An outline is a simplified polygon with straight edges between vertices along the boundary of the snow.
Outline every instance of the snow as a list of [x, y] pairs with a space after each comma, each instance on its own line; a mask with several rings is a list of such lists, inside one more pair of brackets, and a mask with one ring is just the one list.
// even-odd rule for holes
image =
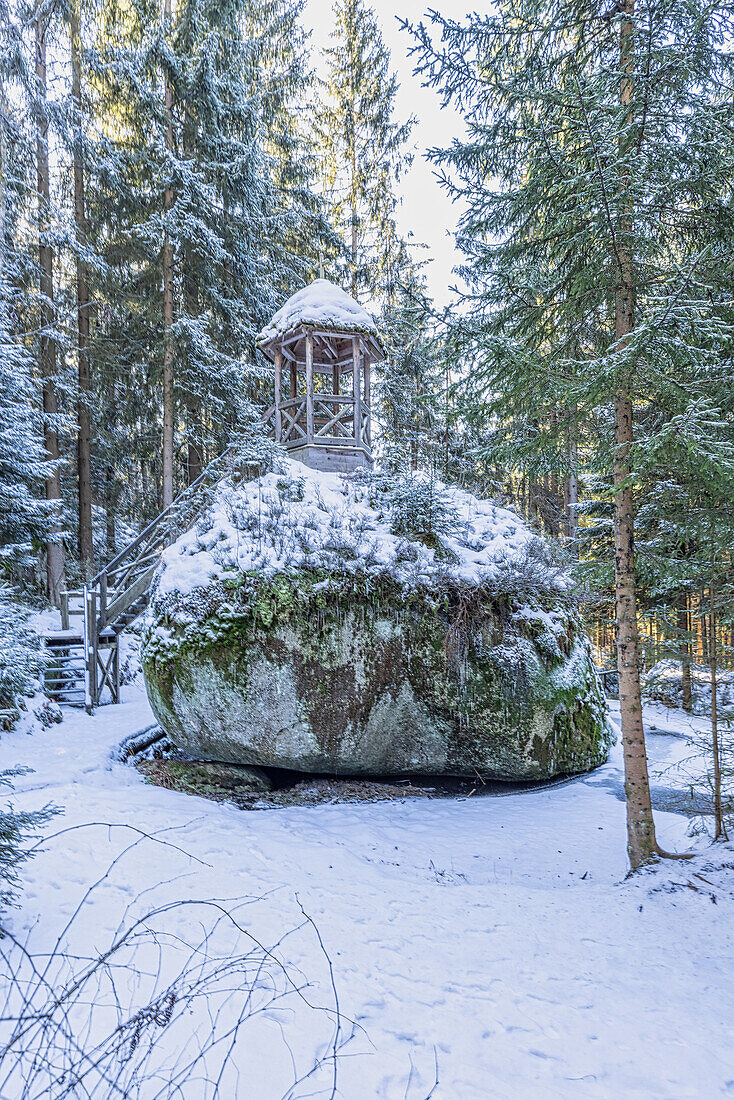
[[373, 318], [357, 301], [327, 279], [317, 279], [291, 296], [273, 317], [270, 323], [258, 336], [258, 343], [264, 344], [276, 337], [290, 332], [303, 325], [311, 325], [326, 329], [350, 333], [377, 334], [377, 328]]
[[[591, 775], [543, 790], [508, 790], [503, 797], [448, 798], [245, 812], [145, 784], [135, 770], [112, 759], [119, 740], [153, 721], [140, 685], [131, 685], [121, 706], [102, 708], [92, 717], [67, 711], [62, 725], [0, 739], [0, 768], [25, 763], [36, 770], [19, 780], [14, 802], [25, 810], [52, 799], [66, 810], [48, 829], [88, 826], [53, 838], [25, 869], [22, 907], [11, 915], [11, 930], [37, 952], [52, 944], [87, 888], [120, 859], [92, 894], [65, 938], [76, 949], [105, 945], [124, 914], [179, 899], [248, 897], [239, 920], [276, 955], [306, 987], [304, 999], [262, 1012], [235, 1053], [245, 1080], [221, 1094], [265, 1099], [332, 1095], [331, 1062], [290, 1092], [291, 1064], [284, 1037], [300, 1072], [325, 1051], [333, 1038], [333, 1017], [317, 1010], [334, 1004], [327, 961], [300, 907], [313, 919], [331, 961], [342, 1017], [336, 1096], [352, 1100], [417, 1100], [430, 1094], [450, 1100], [515, 1100], [519, 1097], [595, 1100], [713, 1097], [730, 1093], [734, 1079], [734, 959], [728, 950], [734, 901], [731, 846], [715, 849], [687, 838], [684, 816], [655, 812], [660, 842], [668, 849], [701, 848], [693, 864], [674, 863], [626, 881], [625, 819], [619, 746], [608, 764]], [[687, 747], [683, 738], [650, 734], [651, 773], [656, 783]], [[658, 706], [646, 713], [658, 730], [687, 730], [690, 720]], [[171, 934], [191, 936], [202, 915], [172, 922]], [[201, 1082], [193, 1081], [181, 1093], [186, 1100], [202, 1100]], [[207, 1020], [191, 1016], [191, 1040]]]
[[442, 540], [453, 561], [437, 560], [435, 550], [413, 541], [406, 553], [407, 539], [392, 532], [389, 508], [376, 498], [372, 484], [359, 477], [317, 471], [286, 458], [281, 469], [235, 487], [228, 481], [221, 483], [208, 516], [163, 553], [158, 578], [158, 595], [187, 594], [216, 580], [255, 570], [266, 576], [304, 566], [347, 572], [368, 568], [388, 572], [402, 583], [434, 583], [438, 574], [469, 583], [480, 583], [496, 576], [499, 569], [525, 549], [534, 536], [515, 513], [453, 487], [435, 484], [453, 517], [452, 529]]
[[[649, 700], [680, 707], [682, 703], [682, 666], [679, 660], [665, 659], [657, 662], [646, 674], [643, 686], [643, 693]], [[697, 715], [710, 715], [712, 699], [711, 682], [711, 671], [708, 666], [692, 663], [690, 667], [692, 702], [692, 712]], [[720, 716], [734, 715], [734, 671], [720, 668], [717, 673], [717, 703]]]

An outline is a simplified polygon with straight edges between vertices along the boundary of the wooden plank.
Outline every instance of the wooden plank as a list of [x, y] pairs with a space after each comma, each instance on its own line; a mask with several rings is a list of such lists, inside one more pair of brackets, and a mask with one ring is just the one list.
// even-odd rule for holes
[[137, 599], [147, 591], [157, 566], [153, 565], [139, 575], [129, 588], [108, 605], [107, 612], [107, 622], [113, 623], [123, 615]]
[[352, 394], [341, 394], [319, 393], [314, 396], [315, 403], [321, 402], [328, 403], [335, 405], [341, 405], [348, 406], [354, 404], [354, 398]]
[[338, 352], [331, 343], [331, 339], [321, 334], [317, 338], [320, 342], [325, 352], [334, 360], [338, 359]]
[[363, 441], [367, 448], [371, 450], [371, 413], [369, 409], [365, 409], [363, 404], [362, 411], [362, 435]]
[[313, 439], [313, 404], [314, 398], [313, 375], [313, 336], [311, 332], [307, 332], [306, 337], [306, 437], [309, 442]]
[[356, 442], [361, 442], [361, 351], [359, 338], [355, 337], [352, 340], [353, 384], [354, 411], [353, 432], [353, 437]]
[[331, 340], [343, 340], [348, 343], [354, 339], [355, 335], [354, 331], [332, 330], [319, 329], [315, 328], [312, 330], [314, 335], [320, 338], [325, 338]]
[[96, 626], [96, 611], [94, 589], [85, 588], [84, 644], [85, 658], [85, 687], [84, 696], [87, 712], [91, 713], [96, 703], [96, 667], [97, 663], [96, 644], [97, 633]]
[[279, 347], [275, 354], [275, 439], [280, 444], [282, 435], [281, 403], [282, 397], [281, 391], [282, 379], [282, 366], [283, 356]]

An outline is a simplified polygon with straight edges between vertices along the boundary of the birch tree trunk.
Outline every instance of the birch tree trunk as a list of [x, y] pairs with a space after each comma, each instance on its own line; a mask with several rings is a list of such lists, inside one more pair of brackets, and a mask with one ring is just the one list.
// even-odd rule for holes
[[35, 68], [40, 104], [37, 137], [37, 176], [39, 215], [39, 284], [41, 303], [40, 371], [43, 382], [44, 439], [46, 453], [50, 468], [45, 480], [45, 497], [52, 505], [52, 520], [46, 554], [47, 592], [49, 600], [56, 606], [60, 606], [60, 594], [65, 586], [64, 571], [64, 551], [61, 539], [61, 495], [57, 425], [58, 406], [55, 386], [56, 370], [56, 340], [51, 333], [55, 320], [53, 270], [53, 249], [48, 243], [50, 208], [50, 180], [48, 150], [48, 122], [46, 110], [47, 79], [46, 58], [46, 37], [48, 16], [38, 12], [34, 22], [35, 46]]
[[[79, 520], [78, 531], [80, 562], [83, 576], [88, 579], [94, 574], [91, 468], [90, 366], [89, 351], [90, 310], [87, 264], [77, 252], [76, 266], [77, 290], [78, 398], [77, 403], [77, 460]], [[75, 117], [74, 122], [73, 171], [74, 181], [74, 214], [78, 249], [86, 246], [85, 180], [84, 173], [81, 86], [81, 48], [79, 0], [73, 0], [70, 9], [71, 66], [72, 70], [72, 100]]]
[[[618, 668], [627, 814], [628, 854], [633, 871], [658, 856], [652, 811], [642, 715], [639, 663], [639, 641], [636, 611], [636, 578], [635, 574], [633, 493], [630, 481], [630, 452], [634, 436], [631, 379], [628, 375], [620, 380], [615, 402], [614, 517], [615, 553], [615, 591]], [[633, 213], [627, 191], [631, 183], [626, 172], [620, 183], [622, 194], [622, 212], [617, 250], [619, 281], [615, 297], [615, 333], [617, 348], [622, 351], [633, 333], [635, 320], [635, 292], [631, 245], [631, 236]], [[623, 0], [620, 30], [621, 106], [631, 108], [633, 93], [633, 60], [634, 0]], [[620, 151], [625, 154], [628, 138], [622, 138]]]

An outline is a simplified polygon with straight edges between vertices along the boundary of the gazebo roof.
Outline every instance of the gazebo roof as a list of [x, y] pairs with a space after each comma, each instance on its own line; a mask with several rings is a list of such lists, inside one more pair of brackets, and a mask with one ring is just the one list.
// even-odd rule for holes
[[327, 279], [316, 279], [312, 283], [293, 294], [277, 312], [269, 323], [258, 336], [258, 344], [263, 348], [276, 338], [306, 326], [347, 334], [363, 334], [378, 338], [378, 330], [373, 318], [357, 301]]

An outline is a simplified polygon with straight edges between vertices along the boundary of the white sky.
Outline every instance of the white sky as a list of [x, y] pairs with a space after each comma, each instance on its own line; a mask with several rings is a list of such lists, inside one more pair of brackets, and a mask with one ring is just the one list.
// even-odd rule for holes
[[[400, 29], [396, 14], [414, 24], [421, 20], [429, 6], [446, 11], [446, 1], [400, 0], [399, 8], [388, 0], [371, 0], [370, 4], [380, 23], [384, 40], [391, 52], [392, 68], [397, 74], [401, 85], [397, 99], [396, 117], [401, 122], [412, 114], [418, 119], [412, 135], [415, 157], [411, 168], [402, 181], [402, 203], [397, 220], [404, 235], [412, 231], [416, 239], [429, 247], [416, 254], [431, 261], [424, 269], [429, 290], [438, 307], [446, 304], [450, 298], [448, 287], [457, 281], [451, 270], [460, 259], [454, 247], [452, 234], [456, 224], [458, 209], [450, 200], [435, 178], [433, 167], [423, 155], [428, 147], [449, 145], [454, 135], [463, 131], [460, 117], [451, 108], [442, 110], [436, 90], [422, 87], [419, 78], [413, 75], [414, 61], [407, 56], [413, 39]], [[314, 62], [318, 68], [320, 48], [328, 42], [328, 37], [333, 27], [332, 0], [308, 0], [303, 17], [305, 25], [313, 29]], [[455, 19], [461, 19], [465, 13], [463, 6], [445, 12]]]

